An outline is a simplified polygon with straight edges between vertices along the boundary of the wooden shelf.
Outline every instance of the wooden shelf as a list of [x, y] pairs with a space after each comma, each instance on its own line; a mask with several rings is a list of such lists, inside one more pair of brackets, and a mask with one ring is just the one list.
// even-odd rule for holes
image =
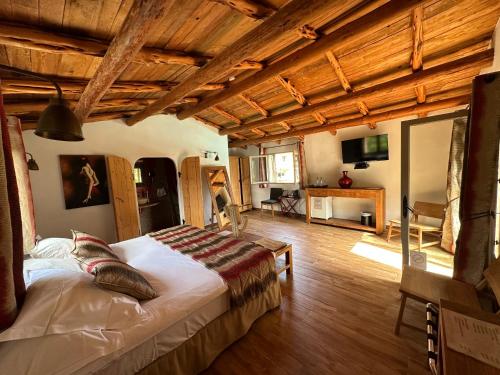
[[376, 232], [376, 227], [367, 226], [363, 225], [358, 222], [354, 220], [343, 219], [333, 218], [327, 220], [323, 219], [315, 218], [311, 218], [310, 221], [314, 223], [318, 223], [321, 224], [341, 227], [359, 230], [366, 231]]

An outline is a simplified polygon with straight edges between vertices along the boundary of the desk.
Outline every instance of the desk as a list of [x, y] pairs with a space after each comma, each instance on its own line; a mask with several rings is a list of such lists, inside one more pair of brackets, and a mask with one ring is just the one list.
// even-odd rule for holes
[[[385, 226], [385, 188], [351, 188], [347, 189], [337, 188], [306, 188], [306, 221], [308, 224], [312, 222], [354, 229], [375, 232], [377, 235], [383, 233]], [[375, 201], [375, 227], [362, 225], [359, 221], [334, 218], [326, 220], [315, 218], [311, 218], [311, 197], [329, 197], [327, 196], [338, 197], [368, 199]]]
[[440, 304], [439, 341], [439, 351], [440, 373], [444, 375], [475, 375], [479, 374], [484, 375], [500, 375], [500, 370], [487, 364], [477, 360], [471, 357], [448, 348], [446, 342], [446, 328], [442, 320], [443, 315], [442, 310], [445, 309], [457, 312], [481, 320], [500, 325], [500, 317], [491, 313], [479, 310], [469, 308], [465, 306], [444, 300], [441, 300]]

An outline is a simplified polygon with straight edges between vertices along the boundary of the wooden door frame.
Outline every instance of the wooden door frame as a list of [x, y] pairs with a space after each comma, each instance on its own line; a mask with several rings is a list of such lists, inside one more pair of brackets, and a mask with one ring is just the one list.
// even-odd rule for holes
[[445, 120], [449, 120], [464, 117], [468, 117], [469, 113], [469, 109], [462, 109], [454, 112], [415, 119], [403, 121], [401, 123], [401, 198], [400, 202], [401, 214], [401, 230], [402, 252], [402, 266], [409, 265], [409, 256], [410, 252], [409, 247], [409, 240], [410, 205], [408, 201], [410, 194], [410, 149], [411, 127], [433, 123]]

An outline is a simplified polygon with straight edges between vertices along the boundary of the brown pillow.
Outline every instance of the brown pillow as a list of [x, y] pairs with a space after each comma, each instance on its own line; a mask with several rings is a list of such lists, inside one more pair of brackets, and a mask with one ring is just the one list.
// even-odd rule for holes
[[97, 237], [84, 232], [72, 230], [73, 235], [74, 247], [72, 254], [77, 257], [89, 258], [94, 257], [107, 258], [111, 258], [118, 259], [106, 242]]
[[95, 276], [94, 281], [98, 286], [135, 297], [139, 300], [145, 300], [154, 298], [158, 296], [157, 292], [153, 288], [145, 278], [133, 267], [117, 259], [96, 257], [90, 258], [77, 257], [83, 270]]

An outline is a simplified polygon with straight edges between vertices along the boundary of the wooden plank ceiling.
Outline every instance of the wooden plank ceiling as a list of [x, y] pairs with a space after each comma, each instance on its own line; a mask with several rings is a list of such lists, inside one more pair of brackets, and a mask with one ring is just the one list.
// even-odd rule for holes
[[[325, 131], [335, 134], [341, 128], [361, 125], [375, 128], [377, 121], [451, 107], [468, 102], [472, 78], [492, 62], [491, 37], [500, 13], [500, 2], [496, 0], [374, 0], [330, 0], [306, 2], [302, 0], [165, 0], [161, 15], [131, 56], [126, 57], [131, 62], [106, 81], [105, 91], [100, 101], [86, 105], [87, 123], [112, 118], [125, 118], [130, 126], [141, 118], [157, 112], [176, 113], [179, 118], [193, 117], [229, 136], [230, 146], [240, 146]], [[134, 0], [2, 0], [0, 11], [0, 63], [52, 76], [61, 84], [65, 97], [73, 107], [83, 106], [79, 98], [100, 69], [106, 71], [105, 55], [115, 36], [127, 28]], [[20, 116], [26, 129], [32, 129], [38, 115], [54, 91], [48, 83], [0, 72], [7, 113]], [[241, 43], [247, 39], [252, 47], [247, 51]]]

